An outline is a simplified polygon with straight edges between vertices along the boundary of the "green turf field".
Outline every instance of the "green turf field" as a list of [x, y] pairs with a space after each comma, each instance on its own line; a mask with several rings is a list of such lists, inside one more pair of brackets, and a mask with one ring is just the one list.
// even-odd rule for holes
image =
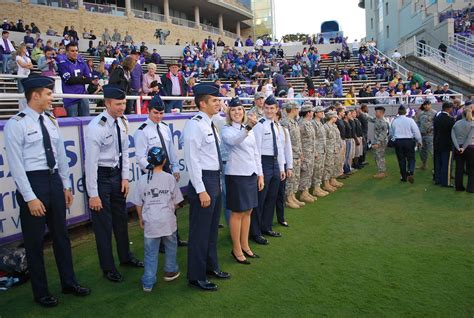
[[[92, 288], [92, 295], [83, 299], [61, 294], [57, 273], [50, 247], [46, 250], [50, 289], [53, 294], [59, 297], [60, 305], [52, 309], [43, 309], [33, 303], [30, 284], [23, 285], [0, 295], [0, 317], [7, 317], [192, 317], [250, 316], [255, 317], [317, 317], [321, 316], [338, 317], [474, 317], [474, 195], [456, 192], [431, 185], [429, 171], [416, 172], [414, 185], [399, 182], [395, 157], [391, 153], [388, 162], [390, 176], [382, 181], [371, 179], [376, 169], [371, 156], [369, 165], [345, 182], [343, 189], [302, 209], [285, 211], [291, 228], [273, 227], [284, 234], [282, 238], [270, 238], [270, 246], [254, 246], [254, 251], [262, 256], [248, 267], [235, 263], [230, 255], [231, 245], [227, 229], [220, 230], [219, 253], [221, 268], [233, 275], [231, 280], [218, 282], [219, 292], [208, 293], [189, 288], [186, 279], [186, 248], [180, 248], [178, 254], [182, 275], [178, 280], [170, 283], [163, 282], [161, 269], [158, 284], [151, 294], [142, 293], [139, 281], [142, 271], [138, 269], [122, 269], [125, 279], [123, 283], [115, 284], [104, 279], [99, 268], [93, 235], [73, 238], [73, 251], [76, 273], [81, 283]], [[142, 233], [136, 223], [131, 223], [129, 229], [135, 255], [142, 257], [143, 243]], [[180, 231], [187, 236], [187, 208], [179, 211]]]

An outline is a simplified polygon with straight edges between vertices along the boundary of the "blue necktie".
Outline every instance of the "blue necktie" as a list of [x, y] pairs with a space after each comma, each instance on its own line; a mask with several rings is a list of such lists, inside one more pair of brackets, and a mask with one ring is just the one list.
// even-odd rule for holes
[[117, 118], [116, 120], [115, 118], [115, 122], [116, 128], [118, 141], [119, 157], [119, 169], [122, 170], [123, 164], [122, 148], [121, 137], [121, 133]]
[[50, 170], [53, 170], [56, 164], [56, 161], [54, 157], [54, 153], [52, 148], [50, 136], [48, 131], [44, 123], [44, 118], [41, 114], [39, 117], [41, 130], [42, 131], [43, 139], [43, 143], [45, 151], [46, 156], [47, 164]]
[[272, 122], [271, 125], [271, 129], [272, 133], [273, 143], [274, 157], [277, 158], [278, 156], [278, 150], [276, 136], [274, 128], [274, 122]]
[[213, 122], [211, 122], [211, 126], [213, 131], [215, 142], [217, 150], [218, 157], [220, 169], [221, 172], [224, 172], [222, 159], [221, 156], [219, 143], [217, 137], [215, 126]]

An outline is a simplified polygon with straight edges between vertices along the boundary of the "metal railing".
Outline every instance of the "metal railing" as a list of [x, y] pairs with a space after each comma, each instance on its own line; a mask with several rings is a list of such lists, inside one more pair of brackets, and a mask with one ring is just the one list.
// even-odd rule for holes
[[193, 21], [188, 20], [180, 18], [170, 16], [171, 22], [173, 24], [183, 26], [190, 28], [196, 28], [196, 23]]
[[474, 66], [472, 62], [463, 60], [456, 57], [450, 54], [441, 51], [426, 44], [416, 41], [416, 45], [414, 51], [415, 56], [422, 58], [429, 62], [436, 65], [441, 68], [447, 70], [452, 74], [456, 76], [465, 81], [469, 82], [471, 85], [474, 84]]
[[105, 5], [90, 3], [84, 3], [85, 10], [90, 12], [95, 13], [107, 14], [117, 16], [126, 16], [126, 8], [119, 7], [111, 5]]
[[[66, 0], [29, 0], [29, 3], [32, 4], [48, 6], [58, 8], [62, 8], [76, 10], [78, 9], [78, 4], [79, 3]], [[16, 1], [19, 2], [21, 1]]]
[[238, 35], [229, 31], [224, 30], [224, 34], [225, 36], [230, 38], [235, 39], [239, 36]]
[[386, 59], [389, 63], [389, 65], [401, 75], [403, 80], [406, 80], [408, 76], [408, 72], [409, 72], [406, 68], [402, 66], [391, 58], [386, 55], [375, 47], [373, 46], [368, 46], [368, 50], [371, 52], [376, 52], [379, 57], [382, 57]]
[[151, 20], [161, 22], [166, 22], [165, 17], [163, 14], [153, 13], [155, 12], [142, 11], [133, 9], [132, 11], [135, 17], [138, 18], [149, 20]]
[[455, 49], [460, 52], [471, 57], [474, 57], [474, 41], [470, 38], [463, 36], [459, 34], [454, 34], [453, 36], [449, 36], [448, 41], [448, 45], [449, 43], [450, 47]]
[[213, 26], [208, 25], [204, 24], [200, 25], [202, 26], [202, 30], [208, 32], [215, 34], [221, 34], [221, 33], [220, 29]]

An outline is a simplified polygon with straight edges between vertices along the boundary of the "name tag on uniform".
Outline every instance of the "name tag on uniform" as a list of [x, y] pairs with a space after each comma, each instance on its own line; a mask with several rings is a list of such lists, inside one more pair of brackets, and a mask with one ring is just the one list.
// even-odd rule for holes
[[28, 132], [27, 134], [28, 136], [33, 135], [39, 132], [37, 131], [31, 131], [33, 132]]
[[106, 136], [106, 140], [107, 139], [113, 136], [111, 133], [109, 136]]
[[213, 134], [211, 133], [209, 134], [207, 135], [209, 136], [213, 136]]
[[158, 138], [155, 136], [150, 138], [148, 139], [151, 140]]
[[270, 135], [272, 133], [264, 133], [264, 135]]

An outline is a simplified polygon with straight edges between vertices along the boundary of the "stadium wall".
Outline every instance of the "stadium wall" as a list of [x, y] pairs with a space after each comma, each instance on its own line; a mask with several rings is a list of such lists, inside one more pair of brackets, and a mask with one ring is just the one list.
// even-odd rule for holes
[[[49, 26], [62, 35], [64, 27], [73, 25], [81, 38], [84, 27], [88, 31], [92, 29], [97, 37], [100, 38], [105, 28], [109, 28], [109, 33], [112, 37], [114, 27], [117, 28], [123, 38], [127, 30], [137, 44], [144, 41], [148, 44], [158, 43], [158, 39], [154, 38], [155, 29], [160, 28], [170, 30], [171, 32], [166, 41], [167, 44], [174, 44], [178, 38], [182, 44], [195, 40], [201, 42], [210, 35], [216, 41], [219, 36], [225, 43], [233, 45], [235, 39], [222, 35], [207, 32], [197, 28], [182, 27], [171, 23], [146, 20], [129, 16], [122, 17], [105, 14], [88, 12], [83, 8], [75, 10], [60, 8], [56, 8], [40, 5], [34, 5], [24, 1], [20, 3], [0, 3], [0, 7], [1, 17], [15, 22], [19, 19], [23, 20], [25, 24], [35, 23], [44, 35]], [[242, 30], [242, 37], [247, 35], [247, 30]]]

